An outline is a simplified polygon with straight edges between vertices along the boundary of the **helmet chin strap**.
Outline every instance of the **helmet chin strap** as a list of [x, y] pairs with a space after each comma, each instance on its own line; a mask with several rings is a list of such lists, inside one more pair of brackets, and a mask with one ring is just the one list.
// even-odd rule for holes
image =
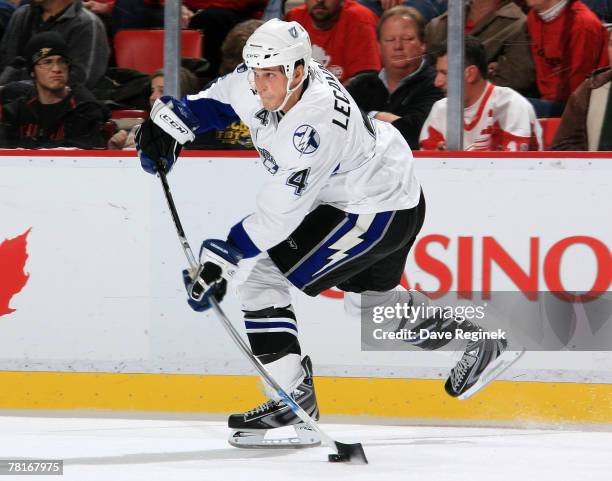
[[270, 112], [277, 112], [282, 110], [285, 106], [290, 97], [304, 82], [307, 76], [307, 72], [306, 70], [300, 81], [294, 88], [290, 88], [290, 86], [292, 79], [287, 81], [286, 94], [283, 101], [280, 106]]
[[[286, 88], [286, 94], [284, 98], [282, 103], [276, 108], [268, 111], [273, 112], [277, 112], [282, 110], [285, 106], [290, 97], [296, 90], [300, 88], [306, 79], [308, 75], [308, 70], [305, 69], [304, 74], [302, 78], [294, 88], [290, 88], [290, 85], [293, 78], [293, 71], [291, 74], [292, 79], [290, 80], [288, 75], [288, 78]], [[257, 91], [255, 83], [253, 76], [255, 75], [251, 69], [248, 76], [248, 80], [252, 88], [256, 93]], [[261, 102], [261, 98], [258, 93], [256, 94]]]

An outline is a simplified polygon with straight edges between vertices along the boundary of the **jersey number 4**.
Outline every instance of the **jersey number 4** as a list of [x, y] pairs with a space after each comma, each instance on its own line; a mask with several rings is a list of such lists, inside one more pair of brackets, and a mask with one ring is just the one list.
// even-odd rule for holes
[[295, 195], [301, 196], [307, 186], [307, 180], [310, 172], [310, 168], [309, 168], [294, 173], [290, 175], [286, 183], [286, 185], [293, 187]]

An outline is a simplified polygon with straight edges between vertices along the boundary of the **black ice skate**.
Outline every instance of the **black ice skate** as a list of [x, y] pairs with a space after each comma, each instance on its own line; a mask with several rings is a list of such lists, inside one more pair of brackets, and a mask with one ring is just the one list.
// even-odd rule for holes
[[[232, 446], [243, 448], [296, 448], [311, 447], [319, 445], [321, 441], [318, 433], [303, 423], [283, 401], [276, 401], [271, 399], [251, 410], [241, 414], [233, 414], [229, 416], [228, 425], [233, 431], [228, 441]], [[319, 420], [319, 413], [312, 376], [312, 364], [309, 357], [305, 356], [301, 363], [305, 373], [304, 381], [291, 393], [292, 398], [315, 420]], [[273, 438], [266, 439], [266, 433], [271, 430], [286, 426], [293, 426], [297, 437]]]
[[462, 357], [452, 370], [445, 384], [445, 389], [448, 394], [461, 400], [467, 399], [475, 394], [495, 379], [511, 365], [519, 359], [524, 351], [507, 351], [507, 341], [503, 339], [480, 339], [469, 343]]

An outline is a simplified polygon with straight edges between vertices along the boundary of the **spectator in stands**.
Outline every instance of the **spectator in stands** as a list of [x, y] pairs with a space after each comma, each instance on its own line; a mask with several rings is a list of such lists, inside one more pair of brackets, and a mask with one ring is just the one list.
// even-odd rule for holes
[[[135, 137], [136, 131], [135, 126], [129, 132], [122, 129], [115, 133], [109, 140], [107, 145], [108, 149], [112, 150], [131, 149], [135, 148]], [[181, 67], [179, 74], [179, 82], [182, 95], [190, 95], [198, 92], [200, 84], [197, 77], [185, 67]], [[151, 108], [155, 101], [164, 94], [164, 73], [162, 69], [151, 75], [150, 81], [150, 91], [149, 102]]]
[[0, 110], [0, 142], [4, 147], [45, 148], [62, 147], [103, 148], [105, 144], [102, 128], [109, 115], [107, 111], [83, 85], [68, 86], [71, 69], [71, 60], [68, 46], [57, 32], [44, 32], [36, 35], [27, 43], [24, 52], [35, 84], [29, 96], [19, 98], [3, 106]]
[[376, 42], [376, 31], [377, 17], [368, 9], [352, 0], [306, 0], [306, 4], [289, 11], [286, 17], [286, 21], [297, 21], [306, 29], [310, 37], [313, 49], [312, 58], [328, 68], [341, 82], [346, 83], [353, 76], [363, 71], [374, 70], [378, 71], [381, 67], [380, 58]]
[[[497, 85], [510, 87], [526, 95], [532, 96], [537, 95], [535, 88], [535, 71], [530, 49], [526, 23], [527, 17], [517, 5], [510, 0], [472, 0], [467, 7], [465, 32], [479, 39], [484, 46], [487, 58], [490, 80]], [[438, 48], [447, 41], [448, 19], [448, 14], [444, 13], [430, 22], [426, 27], [425, 38], [429, 54], [433, 55]]]
[[385, 11], [378, 24], [377, 33], [383, 67], [380, 72], [370, 72], [358, 74], [347, 84], [347, 89], [362, 110], [377, 119], [392, 123], [402, 134], [413, 150], [418, 149], [421, 128], [434, 103], [444, 97], [443, 91], [434, 85], [436, 74], [435, 69], [428, 64], [425, 58], [424, 30], [425, 26], [424, 19], [416, 9], [400, 5]]
[[445, 12], [447, 8], [448, 0], [357, 0], [358, 2], [367, 7], [380, 17], [384, 11], [399, 5], [411, 6], [418, 10], [424, 18], [426, 23]]
[[243, 62], [243, 49], [247, 40], [257, 28], [263, 24], [262, 20], [253, 19], [241, 23], [232, 28], [228, 34], [221, 47], [222, 57], [220, 68], [220, 75], [224, 75], [230, 73], [239, 65]]
[[0, 40], [3, 35], [11, 17], [15, 10], [17, 5], [19, 4], [19, 0], [0, 0]]
[[[487, 60], [484, 48], [480, 41], [474, 37], [468, 35], [465, 40], [464, 101], [464, 150], [479, 151], [513, 151], [542, 150], [541, 128], [530, 103], [517, 92], [507, 87], [496, 86], [487, 80]], [[420, 143], [423, 150], [447, 150], [446, 135], [447, 109], [447, 98], [435, 103], [423, 127], [420, 137]], [[437, 52], [436, 67], [437, 73], [435, 85], [447, 91], [447, 79], [448, 59], [446, 47], [444, 46]]]
[[30, 75], [24, 65], [25, 46], [30, 38], [38, 32], [56, 31], [69, 46], [69, 55], [73, 62], [70, 79], [71, 83], [83, 83], [92, 88], [102, 76], [108, 67], [109, 49], [105, 29], [100, 19], [88, 9], [84, 8], [81, 0], [33, 0], [33, 3], [18, 8], [13, 15], [0, 45], [0, 86], [10, 81], [28, 79]]
[[586, 78], [595, 69], [608, 64], [606, 49], [608, 33], [598, 17], [579, 0], [527, 0], [527, 4], [532, 8], [528, 15], [528, 29], [531, 40], [531, 48], [535, 64], [536, 79], [541, 99], [530, 99], [539, 117], [557, 117], [561, 115], [565, 103], [571, 94]]
[[[612, 151], [612, 96], [610, 92], [612, 85], [612, 70], [609, 66], [595, 71], [588, 79], [584, 81], [572, 95], [567, 104], [553, 142], [552, 150], [588, 151]], [[612, 65], [612, 36], [608, 43], [608, 54], [610, 65]]]

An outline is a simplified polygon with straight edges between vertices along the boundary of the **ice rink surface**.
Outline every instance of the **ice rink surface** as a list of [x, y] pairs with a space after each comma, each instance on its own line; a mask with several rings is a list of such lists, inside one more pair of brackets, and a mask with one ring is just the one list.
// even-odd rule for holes
[[[569, 430], [402, 426], [342, 424], [321, 424], [332, 437], [343, 442], [362, 442], [369, 460], [369, 466], [327, 463], [328, 448], [320, 447], [303, 450], [248, 450], [233, 448], [226, 443], [228, 431], [223, 422], [169, 420], [0, 416], [0, 459], [64, 459], [64, 475], [46, 479], [89, 481], [155, 481], [192, 481], [351, 480], [401, 480], [436, 481], [486, 479], [488, 475], [497, 481], [591, 480], [608, 481], [612, 478], [612, 432]], [[9, 475], [1, 479], [25, 480], [33, 477]]]

